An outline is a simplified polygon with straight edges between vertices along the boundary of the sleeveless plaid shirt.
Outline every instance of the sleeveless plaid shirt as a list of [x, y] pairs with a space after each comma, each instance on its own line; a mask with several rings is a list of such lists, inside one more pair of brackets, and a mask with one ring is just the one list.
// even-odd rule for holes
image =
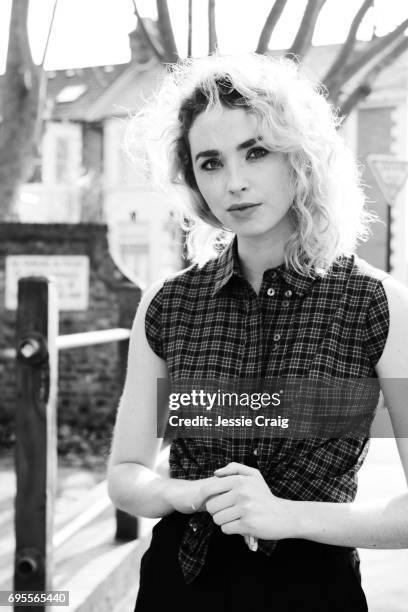
[[[281, 265], [265, 271], [258, 296], [244, 277], [240, 268], [236, 236], [221, 255], [209, 261], [201, 268], [196, 264], [166, 280], [149, 305], [146, 313], [145, 328], [147, 339], [153, 351], [167, 362], [170, 381], [193, 379], [258, 379], [283, 377], [376, 378], [375, 365], [382, 354], [389, 328], [388, 304], [382, 281], [387, 275], [356, 256], [343, 256], [335, 261], [323, 278], [314, 271], [310, 277]], [[233, 461], [257, 467], [275, 496], [293, 500], [339, 502], [353, 502], [357, 489], [357, 473], [368, 451], [369, 438], [361, 437], [290, 439], [263, 438], [259, 440], [227, 438], [175, 438], [170, 447], [170, 477], [192, 480], [213, 476], [214, 470]], [[205, 561], [210, 536], [215, 525], [209, 512], [199, 512], [192, 515], [180, 544], [178, 558], [186, 583], [190, 582], [198, 575]], [[259, 551], [271, 555], [277, 542], [259, 540]]]

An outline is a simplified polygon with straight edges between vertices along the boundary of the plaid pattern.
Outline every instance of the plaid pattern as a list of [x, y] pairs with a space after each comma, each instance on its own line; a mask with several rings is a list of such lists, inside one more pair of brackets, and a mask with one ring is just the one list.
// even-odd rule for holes
[[[281, 266], [265, 271], [258, 297], [242, 275], [237, 255], [236, 237], [219, 257], [208, 262], [200, 269], [196, 264], [167, 280], [148, 306], [145, 322], [146, 335], [151, 348], [166, 361], [171, 381], [202, 379], [245, 379], [258, 380], [281, 377], [332, 378], [376, 378], [374, 366], [380, 357], [388, 334], [389, 318], [387, 299], [381, 281], [387, 275], [355, 256], [344, 256], [335, 261], [325, 278], [314, 273], [309, 277]], [[367, 453], [369, 440], [365, 437], [289, 439], [208, 438], [178, 438], [172, 442], [170, 452], [170, 473], [172, 478], [199, 479], [212, 476], [215, 469], [234, 461], [258, 467], [274, 495], [287, 499], [341, 502], [353, 501], [357, 488], [357, 473]], [[192, 582], [204, 564], [210, 535], [215, 526], [209, 513], [201, 512], [192, 515], [180, 544], [179, 560], [186, 582]], [[273, 554], [276, 542], [259, 540], [259, 550], [267, 554]]]

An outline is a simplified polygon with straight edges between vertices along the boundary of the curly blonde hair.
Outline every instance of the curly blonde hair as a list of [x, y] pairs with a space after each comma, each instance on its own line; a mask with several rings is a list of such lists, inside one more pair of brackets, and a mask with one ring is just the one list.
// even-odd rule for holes
[[181, 62], [171, 67], [158, 92], [129, 123], [124, 146], [137, 164], [144, 161], [152, 179], [168, 196], [176, 190], [179, 203], [179, 220], [187, 235], [188, 258], [201, 265], [216, 255], [234, 237], [210, 211], [197, 186], [193, 170], [188, 137], [190, 128], [199, 114], [220, 107], [243, 108], [256, 117], [263, 134], [263, 146], [284, 153], [289, 163], [290, 178], [295, 196], [290, 211], [295, 230], [285, 245], [285, 265], [308, 275], [314, 267], [324, 273], [337, 257], [354, 252], [358, 240], [365, 240], [369, 236], [368, 225], [376, 217], [367, 211], [356, 160], [338, 132], [341, 121], [325, 98], [323, 88], [315, 85], [301, 74], [299, 67], [293, 60], [272, 58], [254, 54], [239, 56], [213, 56]]

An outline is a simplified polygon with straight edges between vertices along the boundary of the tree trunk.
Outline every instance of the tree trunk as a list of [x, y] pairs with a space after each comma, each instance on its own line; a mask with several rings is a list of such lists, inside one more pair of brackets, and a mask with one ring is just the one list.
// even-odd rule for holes
[[287, 2], [287, 0], [275, 0], [262, 29], [261, 33], [256, 50], [256, 53], [261, 54], [265, 54], [268, 49], [268, 45], [272, 34], [279, 20]]
[[342, 69], [350, 57], [355, 48], [357, 31], [368, 10], [373, 7], [374, 0], [364, 0], [362, 5], [354, 17], [352, 22], [345, 42], [342, 46], [339, 54], [324, 77], [324, 82], [327, 86], [333, 77], [334, 78], [338, 71]]
[[6, 67], [2, 85], [2, 121], [0, 125], [0, 218], [4, 221], [16, 220], [15, 205], [20, 185], [28, 180], [32, 173], [37, 147], [36, 136], [40, 136], [41, 132], [38, 128], [38, 124], [41, 120], [45, 98], [45, 76], [42, 67], [34, 66], [29, 45], [27, 27], [27, 19], [29, 0], [13, 0], [11, 14], [10, 31]]
[[316, 24], [321, 11], [326, 1], [327, 0], [308, 0], [299, 28], [292, 45], [287, 54], [289, 57], [298, 56], [301, 58], [307, 53], [312, 44], [312, 40]]
[[208, 21], [209, 41], [209, 45], [208, 50], [210, 55], [215, 53], [218, 47], [215, 19], [215, 0], [208, 0]]
[[174, 63], [178, 61], [179, 57], [170, 18], [168, 7], [167, 0], [156, 0], [157, 11], [158, 15], [158, 23], [161, 39], [164, 49], [164, 63]]
[[188, 0], [188, 32], [187, 51], [187, 57], [192, 57], [192, 0]]

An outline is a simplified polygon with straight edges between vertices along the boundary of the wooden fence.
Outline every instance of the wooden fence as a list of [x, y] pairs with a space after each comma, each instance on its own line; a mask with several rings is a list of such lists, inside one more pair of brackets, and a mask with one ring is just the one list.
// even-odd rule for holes
[[[15, 533], [16, 541], [14, 575], [14, 591], [52, 591], [53, 544], [56, 540], [53, 531], [53, 512], [56, 493], [57, 447], [58, 351], [118, 341], [120, 385], [124, 381], [131, 324], [141, 293], [139, 288], [129, 283], [118, 286], [119, 312], [119, 328], [58, 336], [58, 311], [56, 287], [50, 279], [42, 277], [20, 278], [18, 288], [16, 369], [17, 385], [16, 420], [16, 445], [15, 452], [17, 487], [15, 507]], [[116, 509], [116, 541], [128, 541], [138, 537], [138, 519]], [[16, 606], [16, 610], [46, 610], [43, 606]], [[63, 540], [69, 537], [70, 530], [65, 527], [66, 535], [60, 534]]]

